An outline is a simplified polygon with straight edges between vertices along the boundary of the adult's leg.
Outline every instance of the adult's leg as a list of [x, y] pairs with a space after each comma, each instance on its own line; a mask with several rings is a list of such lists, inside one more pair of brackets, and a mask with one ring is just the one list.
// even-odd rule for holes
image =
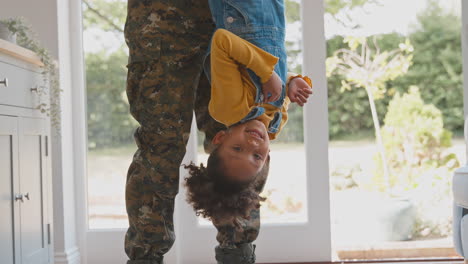
[[255, 209], [250, 212], [250, 219], [238, 219], [243, 229], [240, 230], [231, 224], [215, 223], [215, 227], [218, 229], [217, 239], [219, 244], [215, 249], [217, 264], [251, 264], [255, 263], [255, 245], [252, 244], [258, 236], [260, 229], [260, 209]]
[[[232, 225], [232, 223], [214, 223], [218, 231], [217, 238], [219, 245], [215, 248], [216, 258], [219, 264], [234, 264], [238, 263], [243, 264], [251, 264], [255, 263], [255, 247], [252, 243], [258, 236], [260, 229], [260, 208], [251, 210], [249, 219], [239, 219], [240, 224], [242, 227], [242, 231]], [[263, 190], [267, 179], [267, 174], [261, 176], [263, 177], [257, 179], [255, 183], [255, 191], [260, 194]], [[264, 165], [269, 167], [269, 157], [268, 160], [268, 165]]]
[[201, 69], [201, 60], [208, 43], [212, 30], [211, 17], [206, 0], [154, 0], [150, 1], [128, 0], [128, 13], [125, 34], [130, 51], [130, 63], [128, 67], [127, 92], [131, 113], [140, 124], [135, 133], [135, 138], [138, 148], [128, 172], [126, 188], [126, 203], [129, 220], [129, 227], [125, 239], [125, 250], [129, 258], [128, 264], [163, 264], [163, 255], [171, 248], [175, 239], [173, 222], [174, 198], [178, 192], [180, 164], [185, 154], [185, 148], [189, 135], [193, 112], [194, 91]]

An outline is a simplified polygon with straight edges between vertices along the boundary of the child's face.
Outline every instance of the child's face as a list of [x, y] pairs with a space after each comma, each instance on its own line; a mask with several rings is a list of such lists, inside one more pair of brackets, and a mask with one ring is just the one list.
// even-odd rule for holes
[[220, 131], [213, 139], [213, 144], [218, 145], [218, 152], [223, 162], [226, 171], [226, 175], [236, 180], [245, 181], [251, 180], [263, 167], [269, 154], [269, 137], [264, 124], [257, 120], [252, 120], [242, 124], [240, 124], [233, 127], [226, 131]]

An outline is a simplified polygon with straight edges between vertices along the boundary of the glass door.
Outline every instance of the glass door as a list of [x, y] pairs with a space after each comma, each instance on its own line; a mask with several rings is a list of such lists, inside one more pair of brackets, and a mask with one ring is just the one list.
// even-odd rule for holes
[[[280, 262], [331, 261], [330, 244], [330, 230], [328, 184], [328, 158], [327, 151], [328, 135], [325, 69], [325, 46], [323, 30], [323, 1], [285, 1], [288, 25], [287, 30], [287, 41], [289, 70], [313, 76], [316, 93], [303, 109], [293, 104], [289, 110], [289, 121], [277, 140], [271, 143], [271, 159], [269, 176], [262, 195], [268, 199], [261, 206], [261, 229], [258, 239], [254, 242], [257, 246], [256, 251], [257, 261], [265, 263]], [[210, 222], [196, 217], [192, 209], [184, 204], [181, 212], [182, 226], [182, 263], [212, 263], [214, 259], [214, 249], [216, 245], [216, 230]], [[189, 151], [197, 154], [194, 162], [206, 164], [207, 156], [203, 150], [204, 134], [198, 134], [198, 141], [192, 140]], [[307, 47], [303, 51], [302, 46]]]
[[[331, 261], [328, 177], [328, 135], [325, 66], [325, 44], [323, 28], [323, 1], [310, 1], [286, 0], [288, 23], [288, 48], [290, 52], [290, 70], [313, 76], [316, 93], [304, 109], [292, 106], [290, 110], [290, 121], [279, 140], [272, 145], [270, 176], [263, 195], [269, 199], [263, 206], [261, 234], [256, 242], [258, 262], [299, 261]], [[127, 49], [124, 43], [123, 28], [126, 12], [126, 0], [83, 0], [83, 31], [87, 92], [87, 107], [88, 145], [85, 207], [87, 211], [85, 237], [86, 248], [85, 263], [122, 263], [126, 258], [123, 247], [124, 236], [128, 223], [124, 201], [124, 190], [127, 170], [136, 149], [133, 141], [132, 134], [137, 125], [128, 112], [125, 90]], [[185, 201], [182, 185], [176, 201], [175, 222], [177, 241], [165, 259], [170, 263], [214, 263], [215, 231], [211, 224], [199, 220]], [[203, 154], [198, 154], [197, 137], [194, 126], [184, 162], [207, 159]], [[104, 254], [100, 252], [113, 252], [113, 254]], [[181, 178], [185, 172], [181, 169]], [[309, 47], [303, 51], [302, 46]]]
[[350, 5], [326, 14], [327, 63], [329, 99], [330, 145], [329, 151], [333, 249], [338, 259], [446, 258], [457, 257], [452, 244], [452, 203], [451, 184], [453, 172], [465, 158], [465, 144], [463, 138], [463, 106], [460, 1], [426, 1], [381, 0], [367, 2], [359, 6]]
[[87, 138], [87, 168], [84, 183], [84, 194], [83, 205], [79, 207], [86, 212], [82, 220], [80, 233], [82, 237], [83, 263], [124, 263], [127, 259], [124, 249], [124, 238], [128, 223], [125, 205], [125, 190], [126, 174], [136, 148], [133, 138], [133, 132], [137, 125], [129, 113], [125, 90], [126, 85], [128, 50], [124, 40], [123, 31], [127, 8], [127, 0], [78, 0], [82, 9], [84, 68], [86, 78]]

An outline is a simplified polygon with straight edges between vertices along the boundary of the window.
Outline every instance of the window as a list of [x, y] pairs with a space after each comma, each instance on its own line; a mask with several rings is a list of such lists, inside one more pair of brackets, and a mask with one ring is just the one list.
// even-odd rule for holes
[[[334, 15], [326, 14], [326, 30], [329, 62], [327, 71], [336, 70], [328, 77], [330, 138], [330, 176], [333, 247], [339, 259], [426, 257], [452, 257], [456, 255], [453, 249], [451, 229], [452, 207], [451, 180], [454, 171], [465, 158], [465, 143], [461, 136], [463, 129], [463, 107], [460, 1], [376, 1], [359, 8], [344, 9]], [[376, 136], [376, 119], [380, 125], [381, 144]], [[375, 102], [375, 121], [369, 101]]]

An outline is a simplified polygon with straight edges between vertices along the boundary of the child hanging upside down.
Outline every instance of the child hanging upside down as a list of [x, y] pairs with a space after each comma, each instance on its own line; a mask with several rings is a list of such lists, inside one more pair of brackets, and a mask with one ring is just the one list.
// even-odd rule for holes
[[216, 120], [226, 126], [227, 130], [218, 132], [212, 141], [214, 149], [209, 157], [207, 167], [191, 165], [187, 166], [190, 170], [191, 177], [186, 179], [189, 190], [189, 199], [197, 212], [204, 216], [216, 221], [235, 221], [237, 216], [247, 218], [251, 209], [259, 207], [259, 203], [262, 199], [259, 194], [268, 173], [269, 155], [270, 150], [269, 145], [271, 140], [275, 139], [287, 121], [287, 111], [290, 101], [295, 102], [302, 106], [312, 92], [310, 79], [302, 76], [291, 76], [287, 87], [281, 77], [282, 73], [276, 73], [275, 68], [283, 69], [277, 66], [279, 58], [269, 53], [234, 34], [224, 29], [217, 29], [213, 36], [211, 44], [211, 71], [210, 78], [212, 87], [209, 108], [210, 115]]
[[[216, 258], [219, 263], [254, 263], [255, 256], [252, 242], [257, 238], [260, 226], [259, 212], [260, 202], [265, 199], [260, 196], [268, 174], [270, 158], [270, 141], [276, 138], [288, 120], [287, 110], [290, 102], [303, 106], [312, 92], [310, 78], [299, 75], [288, 75], [286, 68], [284, 5], [283, 0], [210, 0], [210, 9], [217, 28], [212, 38], [209, 56], [205, 61], [205, 72], [211, 83], [211, 97], [208, 108], [211, 116], [217, 121], [225, 125], [227, 130], [218, 132], [211, 141], [213, 146], [206, 166], [192, 164], [185, 166], [189, 171], [190, 176], [186, 178], [186, 186], [188, 190], [187, 200], [194, 208], [197, 214], [211, 220], [218, 230], [217, 240], [220, 244], [216, 249]], [[232, 256], [242, 256], [243, 261], [232, 261]]]

